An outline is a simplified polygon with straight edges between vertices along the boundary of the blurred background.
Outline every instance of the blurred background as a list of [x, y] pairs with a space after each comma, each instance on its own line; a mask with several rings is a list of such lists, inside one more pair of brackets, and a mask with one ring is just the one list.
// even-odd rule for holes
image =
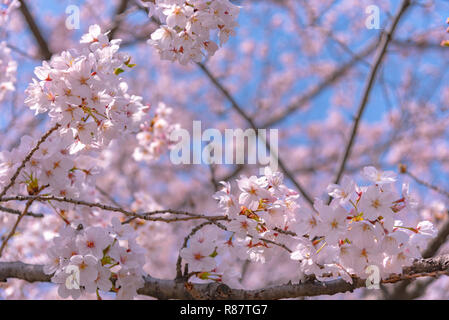
[[[279, 157], [294, 179], [310, 198], [325, 197], [327, 185], [333, 182], [350, 136], [351, 130], [382, 35], [391, 23], [401, 1], [359, 0], [246, 0], [233, 2], [241, 6], [236, 35], [203, 64], [258, 128], [279, 129]], [[449, 116], [449, 49], [441, 46], [440, 42], [448, 38], [446, 20], [449, 16], [449, 1], [440, 0], [414, 1], [401, 20], [379, 68], [344, 172], [359, 181], [361, 169], [368, 165], [397, 172], [400, 164], [406, 165], [407, 172], [399, 177], [401, 181], [410, 183], [412, 193], [419, 199], [418, 214], [441, 228], [448, 220], [447, 210], [449, 186]], [[18, 65], [14, 91], [7, 94], [0, 102], [0, 150], [10, 150], [18, 145], [23, 135], [40, 136], [49, 126], [47, 115], [35, 116], [24, 104], [24, 91], [33, 77], [33, 69], [54, 54], [79, 46], [79, 40], [92, 24], [99, 24], [103, 30], [111, 30], [112, 37], [122, 39], [121, 51], [129, 53], [137, 66], [123, 74], [129, 84], [129, 92], [142, 97], [154, 109], [161, 100], [173, 109], [172, 120], [191, 132], [193, 120], [201, 120], [203, 128], [250, 128], [249, 124], [200, 66], [193, 64], [187, 66], [160, 60], [158, 52], [145, 42], [158, 27], [135, 0], [100, 1], [96, 0], [76, 1], [34, 0], [24, 2], [31, 18], [24, 13], [24, 5], [13, 11], [9, 21], [0, 28], [1, 41], [5, 41]], [[168, 150], [157, 161], [136, 162], [131, 155], [137, 144], [136, 138], [124, 137], [109, 146], [95, 164], [103, 170], [97, 180], [98, 199], [136, 210], [168, 208], [216, 214], [220, 211], [212, 196], [222, 180], [232, 182], [241, 175], [258, 174], [259, 165], [172, 165]], [[174, 278], [176, 258], [184, 238], [197, 223], [193, 222], [170, 224], [146, 222], [135, 224], [147, 253], [145, 270], [154, 277]], [[339, 294], [331, 298], [396, 298], [449, 299], [449, 278], [443, 277], [384, 287], [380, 291], [359, 289], [351, 293]], [[21, 227], [25, 237], [14, 239], [9, 246], [10, 259], [43, 264], [46, 254], [37, 244], [52, 238], [60, 226], [47, 216], [37, 222], [29, 217]], [[243, 272], [239, 283], [245, 288], [256, 288], [290, 281], [293, 264], [286, 253], [279, 253], [279, 257], [263, 264], [241, 261], [235, 266]], [[52, 284], [29, 284], [21, 280], [10, 280], [0, 284], [0, 298], [57, 298]], [[67, 30], [66, 21], [71, 12], [66, 11], [71, 4], [79, 8], [80, 29]], [[101, 213], [85, 209], [67, 213], [73, 217], [85, 217], [102, 224]], [[366, 24], [370, 16], [366, 9], [374, 4], [379, 10], [379, 27], [369, 29]], [[6, 214], [1, 214], [0, 233], [8, 226]], [[443, 243], [437, 252], [448, 252], [449, 245]], [[286, 179], [286, 185], [296, 188], [291, 179]], [[33, 209], [49, 210], [35, 203]], [[302, 195], [304, 207], [310, 205]]]

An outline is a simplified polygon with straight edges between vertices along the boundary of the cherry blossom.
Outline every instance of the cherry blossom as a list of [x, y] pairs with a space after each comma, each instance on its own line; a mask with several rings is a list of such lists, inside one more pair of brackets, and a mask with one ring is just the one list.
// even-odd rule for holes
[[265, 178], [257, 178], [256, 176], [252, 176], [248, 178], [243, 176], [239, 181], [238, 179], [238, 184], [239, 188], [242, 192], [239, 197], [239, 203], [247, 207], [251, 210], [256, 210], [259, 206], [259, 200], [266, 197], [270, 196], [270, 193], [266, 191], [265, 187], [269, 184], [268, 183]]
[[[25, 187], [27, 194], [36, 195], [44, 191], [52, 194], [58, 196], [75, 198], [86, 194], [90, 190], [89, 183], [94, 181], [94, 177], [98, 172], [96, 167], [92, 158], [86, 155], [80, 154], [78, 158], [70, 155], [70, 151], [73, 146], [73, 139], [71, 134], [64, 133], [62, 136], [51, 136], [43, 143], [38, 151], [31, 157], [30, 161], [26, 163], [22, 176], [14, 188], [19, 189]], [[9, 152], [0, 152], [0, 158], [3, 160], [0, 166], [0, 185], [5, 185], [19, 165], [16, 159], [24, 159], [33, 147], [33, 138], [29, 136], [24, 136], [18, 148], [14, 149]], [[90, 161], [83, 163], [83, 157], [87, 157]]]
[[[299, 262], [299, 274], [317, 276], [320, 280], [340, 278], [352, 283], [351, 275], [366, 279], [365, 269], [371, 265], [378, 266], [384, 278], [403, 267], [408, 266], [419, 256], [419, 249], [425, 248], [425, 244], [437, 234], [433, 225], [430, 221], [420, 221], [417, 226], [407, 225], [393, 216], [399, 211], [412, 209], [405, 205], [392, 209], [395, 200], [402, 196], [391, 188], [380, 189], [378, 176], [369, 187], [360, 187], [348, 177], [343, 181], [345, 188], [335, 184], [329, 186], [328, 190], [347, 190], [344, 196], [355, 200], [348, 203], [336, 198], [328, 205], [319, 199], [315, 199], [314, 210], [303, 209], [298, 202], [298, 196], [291, 198], [294, 193], [282, 184], [282, 176], [267, 170], [267, 176], [242, 177], [236, 181], [240, 190], [239, 201], [242, 206], [239, 215], [228, 215], [230, 221], [224, 223], [226, 230], [232, 233], [226, 241], [218, 243], [212, 233], [204, 233], [189, 241], [188, 247], [181, 250], [181, 257], [201, 279], [214, 279], [222, 274], [211, 273], [211, 271], [226, 269], [221, 265], [228, 255], [233, 255], [240, 259], [249, 259], [255, 262], [264, 263], [271, 258], [273, 248], [283, 243], [279, 233], [283, 230], [299, 231], [294, 237], [295, 248], [290, 255], [291, 259]], [[233, 202], [231, 196], [231, 186], [223, 182], [224, 188], [216, 193], [215, 198], [225, 213]], [[267, 182], [272, 180], [276, 175], [276, 182], [273, 186]], [[367, 167], [363, 172], [373, 172], [372, 167]], [[343, 193], [337, 192], [337, 196]]]
[[189, 268], [194, 271], [209, 271], [215, 268], [215, 259], [211, 257], [215, 249], [213, 242], [200, 243], [196, 241], [192, 241], [189, 246], [181, 251], [181, 257], [189, 264]]
[[[115, 220], [113, 228], [91, 227], [85, 228], [80, 223], [77, 227], [67, 226], [61, 234], [53, 240], [53, 245], [49, 249], [50, 263], [45, 266], [44, 271], [48, 274], [53, 274], [52, 281], [59, 284], [59, 295], [64, 298], [71, 296], [76, 299], [86, 292], [94, 293], [100, 290], [107, 292], [111, 290], [117, 292], [117, 298], [133, 298], [136, 294], [136, 290], [143, 286], [143, 269], [144, 259], [141, 253], [142, 248], [135, 242], [130, 242], [125, 246], [118, 240], [117, 235], [113, 230], [118, 228]], [[75, 266], [80, 278], [79, 288], [73, 288], [67, 287], [66, 280], [70, 273], [66, 272], [71, 266]], [[115, 277], [116, 281], [112, 281]]]
[[109, 41], [106, 35], [102, 34], [99, 25], [94, 25], [89, 28], [89, 33], [82, 37], [81, 44], [83, 44], [80, 51], [67, 51], [52, 57], [50, 63], [44, 62], [42, 66], [35, 69], [35, 74], [39, 80], [34, 79], [26, 91], [28, 96], [25, 102], [31, 109], [38, 113], [48, 112], [53, 122], [61, 124], [60, 132], [71, 134], [74, 140], [74, 144], [79, 144], [78, 151], [85, 146], [94, 147], [106, 146], [115, 137], [127, 131], [135, 131], [140, 124], [144, 108], [141, 102], [142, 98], [129, 94], [127, 84], [119, 74], [132, 67], [131, 58], [127, 55], [118, 52], [120, 40], [113, 40]]
[[339, 199], [343, 203], [348, 202], [346, 201], [355, 200], [352, 198], [351, 200], [350, 195], [354, 196], [355, 184], [355, 182], [349, 177], [345, 175], [342, 179], [341, 185], [331, 184], [327, 187], [328, 194], [334, 198]]
[[171, 121], [170, 116], [174, 109], [169, 108], [163, 103], [159, 103], [152, 120], [143, 122], [140, 126], [140, 130], [136, 135], [139, 145], [134, 151], [133, 156], [136, 161], [143, 161], [150, 162], [156, 160], [174, 146], [175, 142], [170, 139], [170, 134], [174, 131], [180, 128], [180, 124], [173, 124]]
[[151, 39], [147, 42], [156, 48], [162, 59], [173, 61], [177, 60], [182, 64], [186, 64], [190, 62], [201, 62], [205, 56], [213, 56], [218, 49], [218, 45], [210, 38], [210, 33], [218, 30], [218, 37], [220, 45], [225, 44], [231, 35], [235, 35], [235, 28], [238, 24], [236, 20], [239, 12], [239, 7], [226, 0], [214, 0], [210, 1], [200, 0], [194, 0], [187, 2], [175, 0], [157, 0], [154, 2], [143, 2], [143, 5], [150, 7], [149, 13], [150, 17], [154, 16], [161, 20], [162, 26], [151, 34]]
[[383, 217], [387, 211], [390, 216], [393, 212], [391, 208], [393, 204], [394, 198], [393, 194], [387, 191], [382, 191], [379, 187], [375, 186], [369, 186], [362, 194], [359, 204], [359, 210], [363, 212], [363, 216], [367, 219], [371, 220], [375, 220], [380, 217]]
[[396, 176], [394, 172], [385, 171], [387, 172], [378, 171], [376, 168], [370, 166], [369, 167], [365, 167], [363, 171], [363, 175], [368, 179], [374, 182], [379, 185], [381, 185], [395, 182], [396, 180]]

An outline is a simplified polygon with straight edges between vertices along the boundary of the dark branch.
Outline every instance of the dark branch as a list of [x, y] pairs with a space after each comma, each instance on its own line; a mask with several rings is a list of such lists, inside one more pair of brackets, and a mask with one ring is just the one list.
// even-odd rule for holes
[[[233, 289], [224, 284], [217, 283], [203, 284], [195, 284], [181, 281], [156, 279], [148, 275], [144, 277], [145, 283], [144, 287], [138, 290], [138, 294], [150, 296], [160, 299], [242, 299], [249, 300], [294, 298], [307, 296], [330, 295], [351, 291], [365, 286], [365, 280], [354, 278], [353, 285], [343, 280], [333, 280], [324, 282], [312, 281], [296, 284], [287, 284], [254, 290]], [[448, 274], [449, 270], [449, 255], [444, 255], [433, 258], [417, 260], [411, 267], [404, 268], [404, 272], [400, 275], [394, 275], [382, 281], [382, 283], [392, 283], [414, 278], [429, 276], [435, 277]], [[0, 281], [5, 281], [9, 278], [23, 279], [29, 282], [50, 282], [51, 276], [44, 274], [42, 265], [31, 265], [20, 262], [0, 262]]]
[[33, 35], [37, 42], [38, 46], [39, 46], [41, 55], [44, 60], [48, 60], [51, 58], [52, 54], [46, 41], [42, 34], [40, 29], [31, 13], [28, 8], [25, 1], [23, 0], [19, 0], [20, 4], [20, 8], [21, 12], [29, 27]]

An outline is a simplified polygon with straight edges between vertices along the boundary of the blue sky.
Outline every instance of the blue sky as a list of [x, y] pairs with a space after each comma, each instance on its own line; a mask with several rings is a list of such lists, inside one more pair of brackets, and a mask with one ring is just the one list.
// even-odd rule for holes
[[[369, 103], [364, 114], [363, 119], [370, 122], [379, 122], [390, 107], [397, 108], [400, 103], [396, 98], [393, 91], [389, 90], [389, 102], [385, 99], [384, 89], [380, 84], [379, 78], [383, 77], [388, 84], [398, 84], [403, 76], [403, 70], [408, 66], [399, 55], [390, 54], [384, 64], [378, 77], [377, 84], [372, 91]], [[436, 19], [430, 20], [420, 13], [423, 9], [416, 6], [405, 15], [402, 28], [413, 28], [415, 32], [420, 29], [440, 28], [444, 34], [445, 21], [449, 13], [449, 1], [437, 1], [433, 11], [437, 15]], [[285, 10], [279, 7], [275, 8], [271, 7], [267, 21], [261, 20], [262, 25], [256, 25], [252, 23], [255, 16], [262, 16], [267, 14], [267, 8], [262, 4], [256, 7], [250, 12], [246, 10], [245, 1], [242, 1], [242, 9], [239, 18], [240, 26], [251, 26], [251, 30], [247, 31], [255, 41], [262, 40], [266, 35], [270, 17], [276, 15], [287, 17]], [[327, 112], [331, 107], [332, 87], [316, 97], [309, 111], [296, 113], [285, 121], [276, 125], [277, 128], [282, 128], [291, 124], [306, 124], [311, 121], [319, 121], [327, 116]], [[32, 4], [38, 6], [42, 14], [36, 18], [44, 33], [48, 32], [45, 22], [45, 15], [53, 15], [64, 16], [68, 5], [82, 5], [85, 1], [76, 1], [38, 0]], [[380, 12], [380, 23], [382, 28], [378, 30], [360, 30], [360, 35], [354, 35], [364, 40], [350, 45], [350, 51], [356, 52], [372, 39], [377, 38], [391, 15], [395, 12], [400, 1], [390, 1], [393, 5], [390, 12]], [[253, 80], [239, 90], [236, 95], [237, 100], [243, 105], [248, 105], [247, 101], [251, 101], [257, 86], [264, 80], [260, 75], [264, 61], [256, 60]], [[287, 50], [295, 39], [295, 34], [278, 34], [270, 39], [270, 44], [275, 50], [271, 50], [271, 54], [268, 58], [276, 64], [277, 47], [281, 51]], [[330, 58], [338, 64], [347, 61], [352, 57], [348, 53], [341, 50], [337, 44], [332, 44], [320, 53], [319, 58]], [[20, 79], [25, 81], [18, 83], [18, 90], [24, 90], [31, 76], [31, 71], [39, 62], [22, 59], [19, 68]], [[362, 75], [356, 91], [356, 104], [342, 111], [349, 120], [350, 119], [360, 98], [364, 82], [369, 70], [363, 63], [359, 63], [357, 69]], [[433, 65], [438, 68], [441, 61], [434, 58], [438, 54], [430, 51], [422, 56], [418, 70], [423, 65]], [[236, 47], [243, 41], [246, 35], [238, 29], [237, 36], [232, 38], [225, 46]], [[311, 74], [310, 80], [296, 84], [294, 95], [302, 92], [316, 80]], [[340, 18], [334, 26], [334, 32], [345, 32], [347, 24], [345, 19]], [[147, 16], [140, 12], [131, 14], [129, 19], [138, 22], [144, 22]], [[100, 16], [113, 16], [116, 7], [111, 4], [106, 12], [102, 12]], [[81, 21], [81, 29], [77, 33], [76, 37], [87, 31], [88, 26]], [[292, 143], [306, 143], [303, 136], [291, 140]], [[366, 20], [367, 14], [358, 8], [359, 12], [355, 14]], [[127, 46], [126, 51], [132, 54], [135, 48]], [[425, 86], [431, 86], [424, 78], [420, 85]], [[448, 75], [446, 71], [442, 83], [447, 83]], [[402, 31], [398, 37], [403, 38], [406, 34]], [[34, 41], [27, 34], [28, 41]], [[371, 63], [372, 56], [366, 60]], [[345, 0], [339, 0], [337, 4]], [[18, 37], [24, 37], [23, 33]], [[153, 50], [149, 46], [147, 50]]]

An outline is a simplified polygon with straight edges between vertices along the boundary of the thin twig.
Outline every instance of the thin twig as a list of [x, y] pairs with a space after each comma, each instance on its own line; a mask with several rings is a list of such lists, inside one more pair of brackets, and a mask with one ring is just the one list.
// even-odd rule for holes
[[439, 187], [429, 183], [419, 178], [407, 170], [404, 172], [402, 172], [410, 177], [416, 182], [419, 184], [424, 186], [438, 193], [443, 195], [448, 198], [449, 198], [449, 192], [440, 188]]
[[[23, 214], [22, 213], [22, 211], [5, 207], [1, 206], [0, 207], [0, 211], [9, 213], [19, 215]], [[27, 212], [26, 216], [31, 216], [36, 218], [40, 218], [44, 217], [44, 215], [40, 213]]]
[[[182, 221], [186, 221], [203, 219], [211, 221], [229, 220], [225, 215], [210, 216], [191, 213], [186, 211], [169, 209], [156, 210], [148, 212], [138, 213], [126, 210], [120, 207], [116, 207], [95, 202], [90, 202], [62, 197], [48, 196], [29, 196], [19, 195], [17, 196], [0, 198], [0, 202], [19, 201], [24, 201], [33, 200], [42, 202], [53, 201], [62, 202], [85, 206], [93, 208], [98, 208], [103, 210], [122, 213], [129, 217], [133, 217], [149, 221], [173, 222]], [[161, 214], [165, 214], [168, 213], [175, 215], [184, 215], [188, 217], [167, 218], [163, 217], [154, 217], [154, 215]]]
[[[282, 248], [287, 251], [287, 252], [292, 253], [292, 250], [285, 245], [268, 239], [262, 238], [256, 238], [256, 240], [258, 240], [275, 245]], [[217, 221], [211, 221], [212, 223], [221, 229], [225, 231], [229, 231], [225, 226]], [[254, 237], [248, 234], [247, 236], [251, 237], [249, 238], [254, 238]]]

